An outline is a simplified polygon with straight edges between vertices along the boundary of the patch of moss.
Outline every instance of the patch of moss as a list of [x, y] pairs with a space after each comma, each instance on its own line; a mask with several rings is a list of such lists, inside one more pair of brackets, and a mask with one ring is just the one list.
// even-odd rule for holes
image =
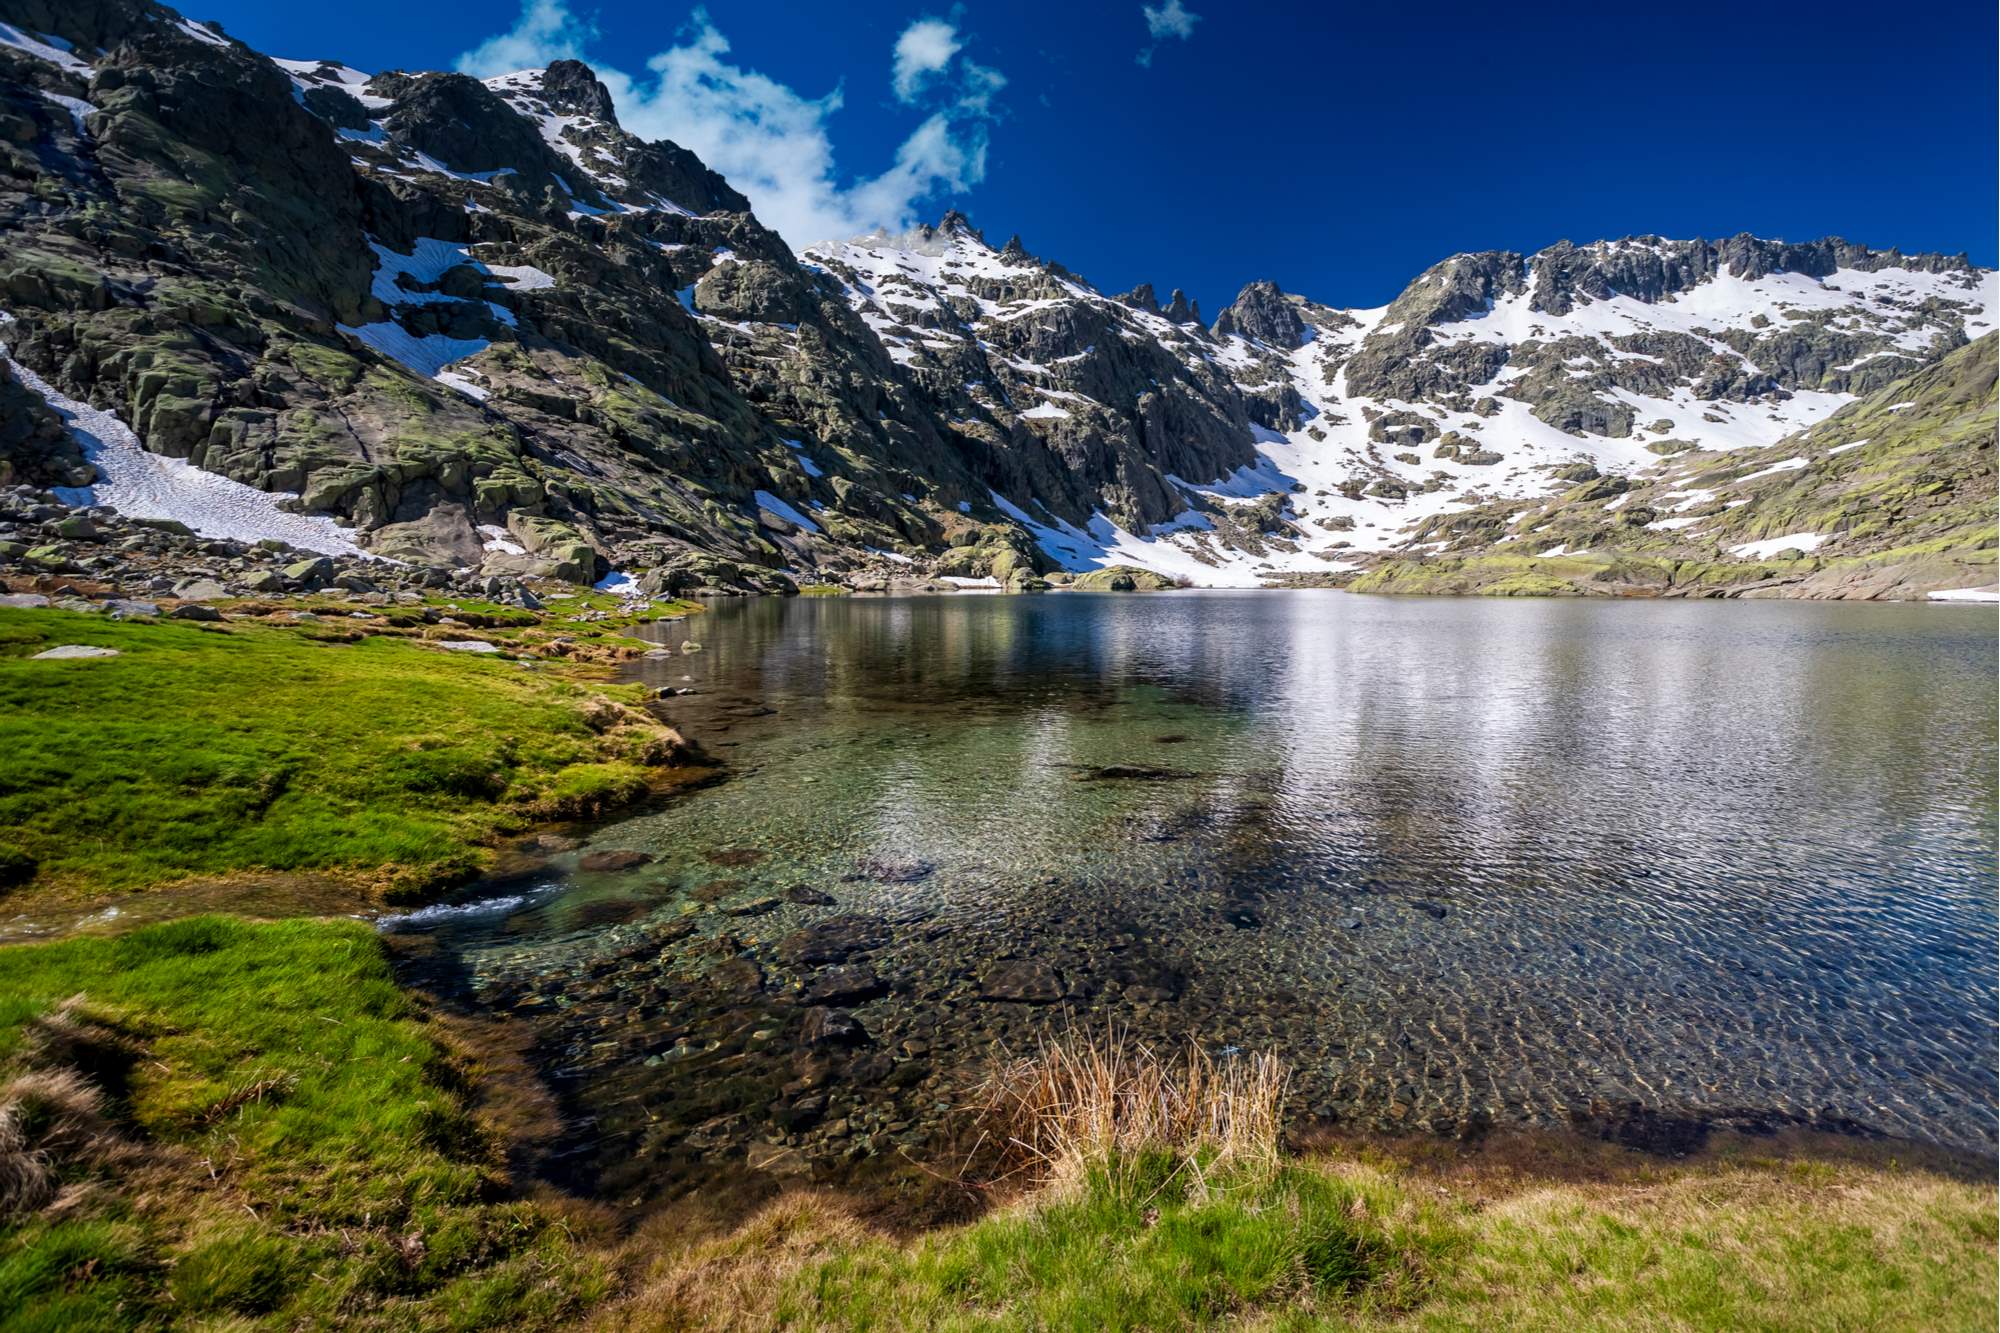
[[[198, 916], [117, 936], [0, 948], [0, 1078], [29, 1073], [79, 1078], [109, 1095], [92, 1142], [45, 1154], [56, 1187], [72, 1191], [62, 1209], [27, 1209], [0, 1220], [0, 1322], [11, 1328], [157, 1328], [185, 1326], [465, 1328], [468, 1309], [516, 1326], [545, 1326], [577, 1317], [609, 1292], [607, 1267], [579, 1244], [568, 1218], [514, 1197], [493, 1138], [471, 1113], [464, 1076], [391, 976], [379, 937], [366, 923], [334, 920], [260, 924]], [[37, 1028], [69, 1034], [55, 1047], [32, 1039]]]
[[1078, 573], [1066, 586], [1079, 591], [1151, 591], [1170, 590], [1183, 585], [1171, 577], [1154, 571], [1131, 566], [1118, 565]]
[[[0, 822], [18, 851], [38, 866], [29, 893], [138, 888], [184, 877], [255, 869], [344, 871], [401, 894], [465, 876], [486, 861], [491, 840], [536, 818], [602, 812], [644, 794], [645, 782], [622, 757], [629, 743], [599, 730], [596, 700], [639, 702], [639, 687], [606, 685], [565, 664], [533, 666], [429, 649], [413, 639], [376, 634], [350, 642], [315, 642], [312, 627], [121, 622], [67, 612], [0, 609], [0, 738], [11, 758], [0, 774]], [[26, 660], [56, 642], [117, 648], [120, 656], [76, 662]]]

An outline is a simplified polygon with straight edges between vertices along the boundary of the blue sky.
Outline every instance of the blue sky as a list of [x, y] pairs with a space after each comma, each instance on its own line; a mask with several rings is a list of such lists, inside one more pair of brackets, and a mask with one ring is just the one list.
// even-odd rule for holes
[[1011, 233], [1113, 292], [1143, 281], [1188, 289], [1210, 315], [1256, 277], [1335, 305], [1381, 304], [1430, 263], [1454, 252], [1643, 233], [1716, 236], [1746, 231], [1798, 240], [1836, 233], [1867, 244], [1996, 256], [1995, 7], [1987, 0], [1895, 12], [1841, 3], [1773, 3], [1740, 7], [1420, 4], [1335, 6], [1193, 0], [865, 5], [752, 0], [697, 7], [667, 0], [475, 0], [444, 6], [385, 0], [275, 5], [268, 0], [199, 0], [190, 10], [275, 56], [338, 58], [366, 70], [462, 67], [488, 73], [574, 53], [607, 71], [630, 129], [687, 143], [724, 172], [795, 245], [847, 227], [936, 218], [949, 205], [964, 209], [997, 245]]

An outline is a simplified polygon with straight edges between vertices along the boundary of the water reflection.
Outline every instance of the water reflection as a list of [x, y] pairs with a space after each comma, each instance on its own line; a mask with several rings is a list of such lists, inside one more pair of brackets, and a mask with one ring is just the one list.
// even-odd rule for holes
[[[731, 780], [599, 835], [598, 845], [645, 848], [657, 860], [626, 875], [573, 875], [564, 891], [503, 914], [428, 921], [484, 1001], [540, 1024], [572, 1105], [592, 1117], [578, 1152], [624, 1188], [664, 1188], [725, 1153], [795, 1153], [785, 1169], [816, 1174], [928, 1141], [957, 1076], [996, 1040], [1020, 1041], [1066, 1008], [1221, 1045], [1282, 1047], [1298, 1067], [1301, 1109], [1349, 1122], [1457, 1132], [1491, 1123], [1826, 1125], [1990, 1149], [1995, 1055], [1994, 616], [1979, 608], [1359, 599], [1329, 593], [761, 601], [723, 606], [667, 637], [698, 636], [703, 651], [646, 662], [647, 680], [695, 686], [676, 719], [731, 763]], [[818, 1003], [853, 1013], [867, 1038], [835, 1049], [807, 1042], [804, 1013]], [[1042, 994], [994, 994], [1003, 959], [1040, 967]], [[872, 979], [849, 996], [826, 978], [846, 966]]]

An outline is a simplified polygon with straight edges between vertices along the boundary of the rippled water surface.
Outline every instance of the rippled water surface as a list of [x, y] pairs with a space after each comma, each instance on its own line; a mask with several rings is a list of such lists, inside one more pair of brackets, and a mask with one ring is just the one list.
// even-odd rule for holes
[[1352, 1125], [1466, 1133], [1487, 1125], [1582, 1125], [1673, 1148], [1709, 1125], [1814, 1125], [1991, 1151], [1995, 1135], [1995, 613], [1980, 607], [1374, 599], [1299, 592], [763, 600], [721, 605], [662, 636], [703, 648], [644, 662], [642, 679], [698, 691], [673, 703], [675, 720], [727, 764], [727, 777], [651, 814], [595, 832], [584, 849], [638, 848], [655, 858], [637, 869], [585, 874], [560, 855], [543, 879], [482, 910], [413, 921], [430, 974], [531, 1025], [572, 1117], [572, 1168], [606, 1191], [656, 1196], [717, 1167], [823, 1179], [873, 1160], [934, 1150], [969, 1069], [1067, 1018], [1112, 1019], [1159, 1038], [1284, 1051], [1297, 1071], [1298, 1112]]

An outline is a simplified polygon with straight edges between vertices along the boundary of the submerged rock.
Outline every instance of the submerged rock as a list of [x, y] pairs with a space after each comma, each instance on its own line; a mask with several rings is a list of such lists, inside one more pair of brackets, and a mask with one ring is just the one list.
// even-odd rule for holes
[[1139, 765], [1127, 765], [1119, 764], [1090, 769], [1078, 775], [1077, 780], [1084, 782], [1117, 781], [1169, 781], [1184, 780], [1194, 775], [1182, 771]]
[[708, 971], [707, 978], [711, 986], [724, 996], [734, 999], [747, 999], [761, 991], [764, 979], [763, 970], [755, 960], [747, 957], [733, 957], [718, 963]]
[[750, 848], [729, 848], [709, 851], [704, 853], [704, 859], [712, 864], [730, 867], [740, 867], [754, 864], [766, 858], [768, 853], [760, 849]]
[[867, 1031], [853, 1014], [843, 1009], [820, 1006], [807, 1010], [802, 1029], [802, 1037], [809, 1046], [847, 1046], [864, 1044], [869, 1038]]
[[985, 974], [981, 984], [981, 997], [990, 1000], [1035, 1004], [1055, 1003], [1062, 998], [1064, 991], [1060, 978], [1052, 968], [1043, 963], [1024, 960], [997, 964]]
[[584, 854], [579, 861], [579, 869], [589, 872], [613, 872], [627, 870], [650, 863], [653, 859], [650, 853], [629, 849], [607, 849]]
[[913, 883], [928, 878], [936, 869], [931, 862], [921, 860], [901, 861], [873, 858], [864, 858], [856, 863], [856, 870], [846, 878], [853, 880], [873, 880], [885, 883]]
[[824, 964], [845, 962], [857, 954], [871, 951], [886, 942], [887, 930], [879, 921], [843, 915], [794, 932], [779, 942], [778, 951], [780, 958], [791, 964]]
[[805, 988], [805, 998], [814, 1004], [837, 1005], [853, 1004], [879, 997], [888, 991], [888, 985], [867, 964], [834, 966], [821, 973]]

